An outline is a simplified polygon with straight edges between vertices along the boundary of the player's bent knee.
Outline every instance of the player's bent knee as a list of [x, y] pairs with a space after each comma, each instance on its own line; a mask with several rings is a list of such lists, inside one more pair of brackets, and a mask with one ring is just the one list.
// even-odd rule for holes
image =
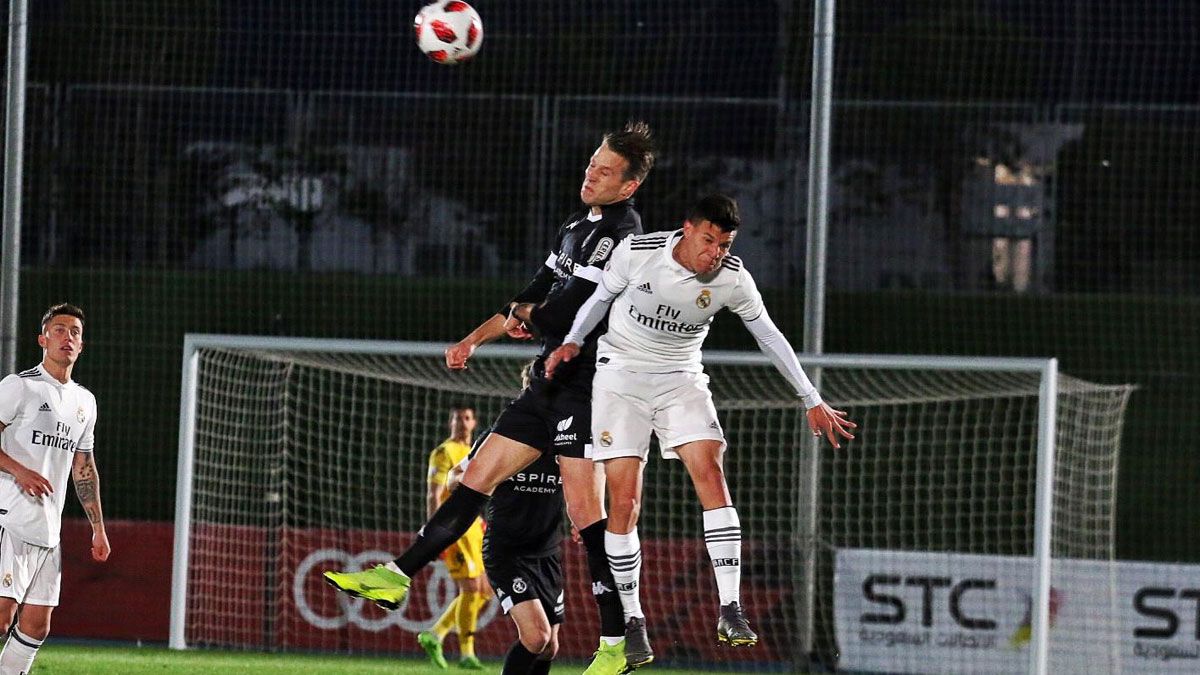
[[49, 636], [50, 622], [50, 618], [49, 614], [40, 615], [36, 614], [28, 617], [23, 613], [18, 623], [19, 628], [21, 632], [31, 638], [41, 641], [45, 640]]
[[551, 630], [548, 624], [520, 630], [520, 640], [524, 648], [532, 654], [542, 654], [552, 642]]
[[582, 530], [597, 522], [603, 518], [603, 513], [598, 504], [589, 503], [580, 505], [574, 504], [568, 500], [567, 505], [567, 514], [573, 525], [578, 529]]

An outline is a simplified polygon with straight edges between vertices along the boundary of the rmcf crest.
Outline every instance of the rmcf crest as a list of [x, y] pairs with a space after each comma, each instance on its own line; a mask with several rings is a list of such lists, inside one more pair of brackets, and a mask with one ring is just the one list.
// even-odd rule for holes
[[705, 309], [711, 305], [711, 291], [707, 289], [703, 289], [695, 301], [697, 306], [702, 309]]
[[3, 586], [7, 588], [12, 586], [12, 573], [11, 572], [4, 574], [3, 581]]
[[602, 431], [600, 435], [599, 440], [600, 444], [605, 447], [611, 447], [613, 440], [611, 433], [608, 431]]
[[77, 411], [77, 418], [80, 423], [84, 422], [86, 417], [84, 407], [80, 406]]

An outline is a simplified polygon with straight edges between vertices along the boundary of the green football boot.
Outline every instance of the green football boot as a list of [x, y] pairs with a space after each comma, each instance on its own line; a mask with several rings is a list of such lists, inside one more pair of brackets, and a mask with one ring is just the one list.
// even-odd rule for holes
[[420, 645], [424, 650], [428, 656], [432, 664], [441, 669], [448, 669], [448, 664], [443, 653], [442, 641], [432, 632], [425, 631], [418, 634], [417, 638]]
[[376, 567], [358, 572], [341, 572], [325, 571], [322, 576], [333, 587], [349, 595], [374, 602], [378, 606], [389, 611], [398, 609], [407, 595], [411, 580], [406, 575], [388, 570], [383, 564]]
[[582, 675], [618, 675], [624, 671], [626, 666], [625, 653], [625, 641], [624, 640], [614, 645], [609, 645], [602, 641], [594, 655], [594, 659]]

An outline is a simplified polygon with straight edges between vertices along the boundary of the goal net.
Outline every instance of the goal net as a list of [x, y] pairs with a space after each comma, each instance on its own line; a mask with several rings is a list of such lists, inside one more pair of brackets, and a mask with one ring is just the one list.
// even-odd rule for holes
[[[923, 357], [817, 357], [803, 362], [820, 379], [823, 395], [859, 423], [858, 438], [837, 450], [815, 447], [797, 399], [761, 354], [706, 353], [715, 400], [730, 442], [725, 464], [743, 528], [742, 600], [762, 640], [755, 649], [729, 650], [715, 644], [717, 594], [703, 540], [701, 511], [683, 466], [653, 456], [647, 465], [642, 519], [644, 606], [659, 661], [682, 667], [728, 664], [769, 669], [821, 666], [895, 672], [1011, 672], [1024, 670], [1045, 624], [1051, 670], [1107, 669], [1116, 628], [1112, 571], [1114, 500], [1121, 424], [1130, 387], [1097, 385], [1058, 374], [1052, 398], [1043, 396], [1046, 366], [1033, 360]], [[428, 627], [453, 597], [453, 586], [439, 561], [418, 576], [404, 607], [392, 614], [334, 592], [320, 581], [321, 570], [365, 567], [390, 560], [404, 548], [424, 521], [428, 452], [447, 436], [448, 409], [459, 403], [474, 406], [483, 429], [519, 391], [519, 371], [533, 353], [524, 347], [488, 346], [478, 351], [467, 371], [451, 373], [444, 368], [440, 344], [190, 336], [185, 347], [171, 646], [374, 653], [419, 653], [414, 634]], [[567, 620], [560, 633], [562, 658], [587, 658], [596, 647], [598, 626], [581, 545], [565, 544]], [[476, 649], [485, 657], [502, 655], [516, 633], [491, 602], [481, 618]], [[1039, 453], [1054, 460], [1042, 468], [1044, 490], [1038, 490]], [[1035, 517], [1038, 503], [1049, 506], [1044, 523]]]

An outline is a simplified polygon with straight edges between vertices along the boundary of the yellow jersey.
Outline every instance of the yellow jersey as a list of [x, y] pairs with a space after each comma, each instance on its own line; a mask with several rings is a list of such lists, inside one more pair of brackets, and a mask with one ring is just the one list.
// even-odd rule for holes
[[[470, 452], [470, 445], [459, 442], [448, 438], [430, 453], [428, 479], [429, 483], [442, 486], [447, 485], [448, 475], [451, 469], [462, 461]], [[444, 495], [442, 501], [446, 500]]]

